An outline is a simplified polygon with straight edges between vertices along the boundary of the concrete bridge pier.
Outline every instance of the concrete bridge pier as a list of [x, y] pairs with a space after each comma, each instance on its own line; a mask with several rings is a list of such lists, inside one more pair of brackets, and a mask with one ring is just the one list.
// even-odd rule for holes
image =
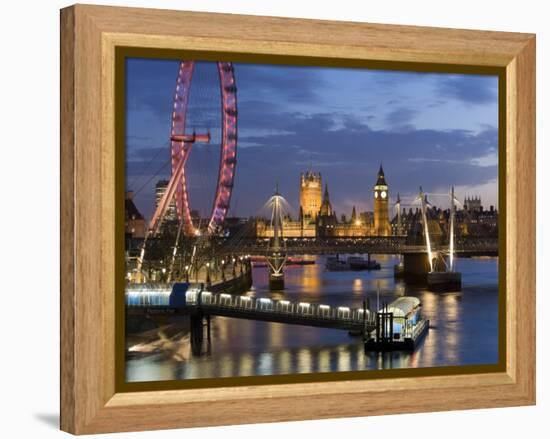
[[403, 267], [402, 276], [407, 284], [427, 284], [427, 277], [430, 270], [430, 266], [427, 252], [419, 252], [417, 253], [405, 253], [403, 256]]
[[273, 291], [285, 290], [285, 281], [284, 262], [284, 258], [276, 256], [270, 259], [271, 264], [268, 264], [269, 268], [269, 290]]
[[190, 338], [192, 354], [199, 356], [202, 352], [202, 348], [204, 336], [203, 319], [203, 313], [199, 312], [190, 316]]
[[270, 273], [269, 282], [269, 289], [272, 291], [277, 291], [284, 290], [284, 275], [280, 273], [279, 274], [275, 273]]

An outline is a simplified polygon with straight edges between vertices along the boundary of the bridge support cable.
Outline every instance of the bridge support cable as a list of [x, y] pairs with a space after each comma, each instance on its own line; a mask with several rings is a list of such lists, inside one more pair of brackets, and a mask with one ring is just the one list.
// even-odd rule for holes
[[174, 246], [171, 260], [170, 265], [168, 270], [167, 283], [170, 283], [172, 278], [176, 257], [178, 252], [179, 244], [180, 237], [182, 228], [182, 222], [180, 221], [178, 225], [178, 227]]
[[137, 262], [137, 271], [138, 275], [142, 275], [142, 268], [145, 255], [147, 242], [149, 237], [157, 232], [161, 224], [169, 205], [175, 194], [178, 182], [182, 178], [184, 166], [188, 156], [190, 145], [189, 146], [186, 153], [182, 154], [177, 166], [176, 170], [171, 177], [164, 193], [149, 223], [141, 249]]

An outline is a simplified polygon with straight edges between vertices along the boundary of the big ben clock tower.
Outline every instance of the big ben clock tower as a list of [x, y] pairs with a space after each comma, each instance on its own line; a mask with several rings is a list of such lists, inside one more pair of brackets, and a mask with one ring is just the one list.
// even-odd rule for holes
[[391, 233], [391, 229], [389, 219], [389, 210], [388, 206], [389, 202], [389, 193], [388, 186], [386, 182], [382, 165], [380, 165], [376, 183], [374, 187], [374, 234], [377, 236], [389, 236]]

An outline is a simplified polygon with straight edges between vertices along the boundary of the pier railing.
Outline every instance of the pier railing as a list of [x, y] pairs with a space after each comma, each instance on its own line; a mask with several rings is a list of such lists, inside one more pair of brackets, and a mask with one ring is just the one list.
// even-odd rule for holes
[[160, 312], [165, 311], [189, 314], [213, 315], [309, 326], [323, 327], [356, 331], [371, 331], [376, 323], [376, 315], [367, 309], [302, 302], [293, 302], [286, 300], [274, 300], [265, 297], [257, 298], [245, 295], [235, 295], [224, 293], [214, 293], [191, 286], [185, 293], [185, 302], [177, 306], [170, 305], [171, 288], [170, 284], [152, 285], [143, 284], [126, 291], [126, 305], [129, 309]]
[[259, 298], [244, 295], [214, 294], [208, 291], [191, 290], [186, 293], [186, 305], [197, 309], [206, 314], [255, 319], [276, 322], [329, 327], [352, 330], [361, 330], [365, 324], [368, 328], [375, 324], [376, 318], [368, 309], [352, 308], [345, 306], [334, 306], [304, 302], [293, 302], [286, 300], [273, 300], [265, 297]]
[[201, 307], [213, 306], [224, 307], [230, 309], [237, 309], [263, 311], [276, 312], [288, 314], [299, 314], [304, 317], [311, 316], [319, 318], [359, 320], [363, 320], [363, 309], [353, 309], [341, 306], [337, 307], [331, 307], [327, 305], [302, 302], [295, 303], [284, 300], [274, 301], [268, 298], [261, 298], [257, 299], [249, 296], [234, 296], [226, 294], [212, 295], [207, 292], [203, 292]]
[[145, 283], [141, 284], [134, 284], [126, 288], [125, 301], [127, 307], [168, 307], [173, 284], [164, 283], [150, 284]]

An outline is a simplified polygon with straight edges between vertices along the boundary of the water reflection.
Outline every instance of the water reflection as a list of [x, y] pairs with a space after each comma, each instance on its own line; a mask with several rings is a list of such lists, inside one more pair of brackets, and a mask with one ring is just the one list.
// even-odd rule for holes
[[354, 294], [361, 293], [363, 292], [363, 288], [362, 279], [360, 278], [355, 278], [353, 282], [353, 285], [352, 290]]
[[247, 294], [282, 299], [361, 307], [365, 298], [375, 307], [377, 299], [377, 288], [380, 287], [380, 303], [389, 302], [405, 294], [420, 297], [423, 313], [430, 321], [430, 332], [415, 353], [369, 353], [365, 355], [359, 338], [342, 331], [217, 317], [212, 319], [212, 339], [209, 352], [199, 357], [190, 356], [189, 336], [180, 331], [160, 345], [140, 344], [140, 350], [127, 360], [127, 380], [132, 381], [143, 381], [340, 371], [496, 363], [498, 359], [498, 259], [460, 259], [456, 262], [458, 270], [463, 272], [463, 291], [454, 293], [433, 293], [420, 288], [413, 288], [393, 279], [393, 264], [398, 262], [398, 256], [375, 257], [382, 265], [382, 270], [367, 272], [325, 272], [324, 267], [324, 256], [317, 256], [315, 265], [289, 267], [285, 274], [286, 289], [282, 292], [269, 293], [266, 268], [254, 268], [254, 288]]

